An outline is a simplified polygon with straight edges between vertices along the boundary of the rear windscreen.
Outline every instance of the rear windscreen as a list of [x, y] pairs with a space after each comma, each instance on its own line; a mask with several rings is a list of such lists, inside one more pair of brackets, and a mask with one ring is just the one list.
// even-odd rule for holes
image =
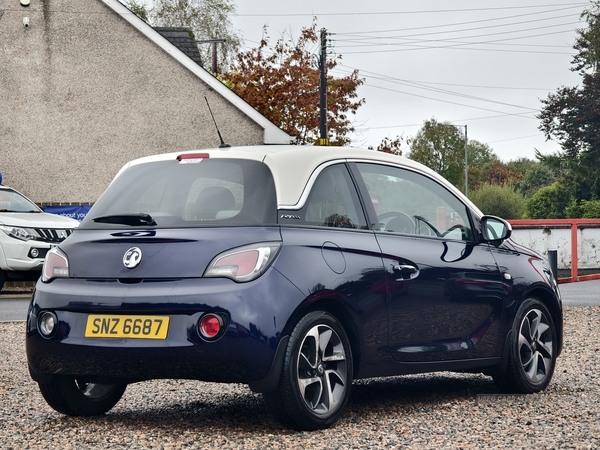
[[100, 220], [93, 222], [96, 218], [137, 214], [147, 214], [153, 219], [157, 226], [170, 227], [212, 225], [258, 225], [275, 224], [277, 208], [275, 190], [272, 175], [267, 166], [257, 161], [226, 159], [202, 159], [195, 163], [183, 163], [177, 160], [148, 163], [131, 166], [116, 178], [96, 203], [82, 223], [81, 228], [93, 228], [119, 225], [118, 219], [108, 225]]

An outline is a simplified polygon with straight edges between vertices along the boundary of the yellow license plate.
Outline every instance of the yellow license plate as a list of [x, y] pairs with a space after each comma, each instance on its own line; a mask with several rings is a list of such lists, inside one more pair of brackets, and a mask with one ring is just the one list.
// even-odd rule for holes
[[85, 333], [85, 337], [90, 338], [127, 338], [150, 339], [166, 339], [168, 330], [169, 321], [169, 317], [165, 316], [135, 316], [113, 315], [89, 315], [87, 321]]

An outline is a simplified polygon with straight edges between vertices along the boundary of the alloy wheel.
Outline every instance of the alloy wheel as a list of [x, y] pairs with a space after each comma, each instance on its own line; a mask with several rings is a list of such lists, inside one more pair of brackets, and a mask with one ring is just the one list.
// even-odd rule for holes
[[347, 360], [346, 351], [339, 335], [328, 325], [320, 324], [310, 329], [304, 338], [298, 355], [297, 366], [297, 380], [301, 395], [306, 405], [314, 412], [318, 414], [327, 414], [336, 410], [344, 399], [344, 392], [348, 389], [347, 370]]
[[538, 309], [531, 309], [524, 317], [520, 325], [519, 334], [518, 349], [523, 370], [528, 379], [534, 383], [540, 383], [552, 372], [553, 362], [553, 348], [552, 333], [548, 318]]

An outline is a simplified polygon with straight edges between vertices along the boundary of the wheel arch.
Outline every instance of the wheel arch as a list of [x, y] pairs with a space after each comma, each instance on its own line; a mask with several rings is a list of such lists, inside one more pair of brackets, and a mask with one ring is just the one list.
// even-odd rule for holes
[[[538, 300], [544, 304], [550, 313], [556, 330], [557, 338], [557, 357], [562, 352], [563, 344], [563, 317], [561, 304], [554, 294], [547, 289], [539, 286], [534, 286], [533, 289], [529, 290], [523, 298], [523, 301], [529, 298], [533, 298]], [[522, 302], [521, 301], [517, 307], [519, 307]]]
[[[551, 315], [556, 330], [557, 338], [557, 357], [561, 353], [563, 345], [563, 328], [562, 309], [559, 302], [554, 294], [544, 287], [538, 286], [534, 286], [531, 290], [527, 291], [520, 301], [513, 305], [515, 314], [523, 302], [529, 299], [535, 299], [541, 302], [547, 308]], [[503, 373], [506, 369], [508, 361], [509, 349], [512, 332], [511, 328], [505, 337], [500, 365], [489, 373]]]
[[295, 311], [290, 316], [282, 331], [280, 340], [273, 363], [267, 375], [261, 380], [249, 383], [249, 386], [252, 391], [258, 393], [266, 393], [273, 392], [276, 388], [279, 381], [286, 347], [291, 333], [298, 322], [306, 315], [314, 311], [323, 311], [329, 313], [339, 320], [347, 335], [351, 347], [353, 364], [353, 375], [357, 373], [360, 366], [361, 353], [359, 348], [361, 348], [358, 329], [351, 310], [333, 293], [324, 296], [322, 291], [318, 299], [310, 298], [297, 307]]
[[284, 335], [289, 334], [299, 320], [308, 313], [315, 311], [324, 311], [329, 313], [336, 317], [341, 323], [347, 335], [351, 347], [353, 362], [353, 373], [355, 376], [360, 365], [361, 354], [360, 349], [361, 347], [358, 328], [356, 321], [350, 309], [343, 301], [332, 294], [333, 295], [321, 297], [312, 301], [308, 300], [301, 305], [299, 307], [291, 317], [284, 329]]

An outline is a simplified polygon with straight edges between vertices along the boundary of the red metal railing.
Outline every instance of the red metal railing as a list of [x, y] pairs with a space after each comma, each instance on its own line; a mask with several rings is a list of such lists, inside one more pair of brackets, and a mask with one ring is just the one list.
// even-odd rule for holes
[[571, 277], [559, 278], [558, 283], [564, 283], [600, 279], [600, 274], [583, 275], [579, 277], [578, 273], [578, 228], [583, 225], [595, 225], [600, 226], [600, 219], [539, 219], [535, 220], [508, 220], [514, 229], [521, 228], [528, 228], [532, 227], [541, 228], [552, 226], [570, 227], [571, 233]]

